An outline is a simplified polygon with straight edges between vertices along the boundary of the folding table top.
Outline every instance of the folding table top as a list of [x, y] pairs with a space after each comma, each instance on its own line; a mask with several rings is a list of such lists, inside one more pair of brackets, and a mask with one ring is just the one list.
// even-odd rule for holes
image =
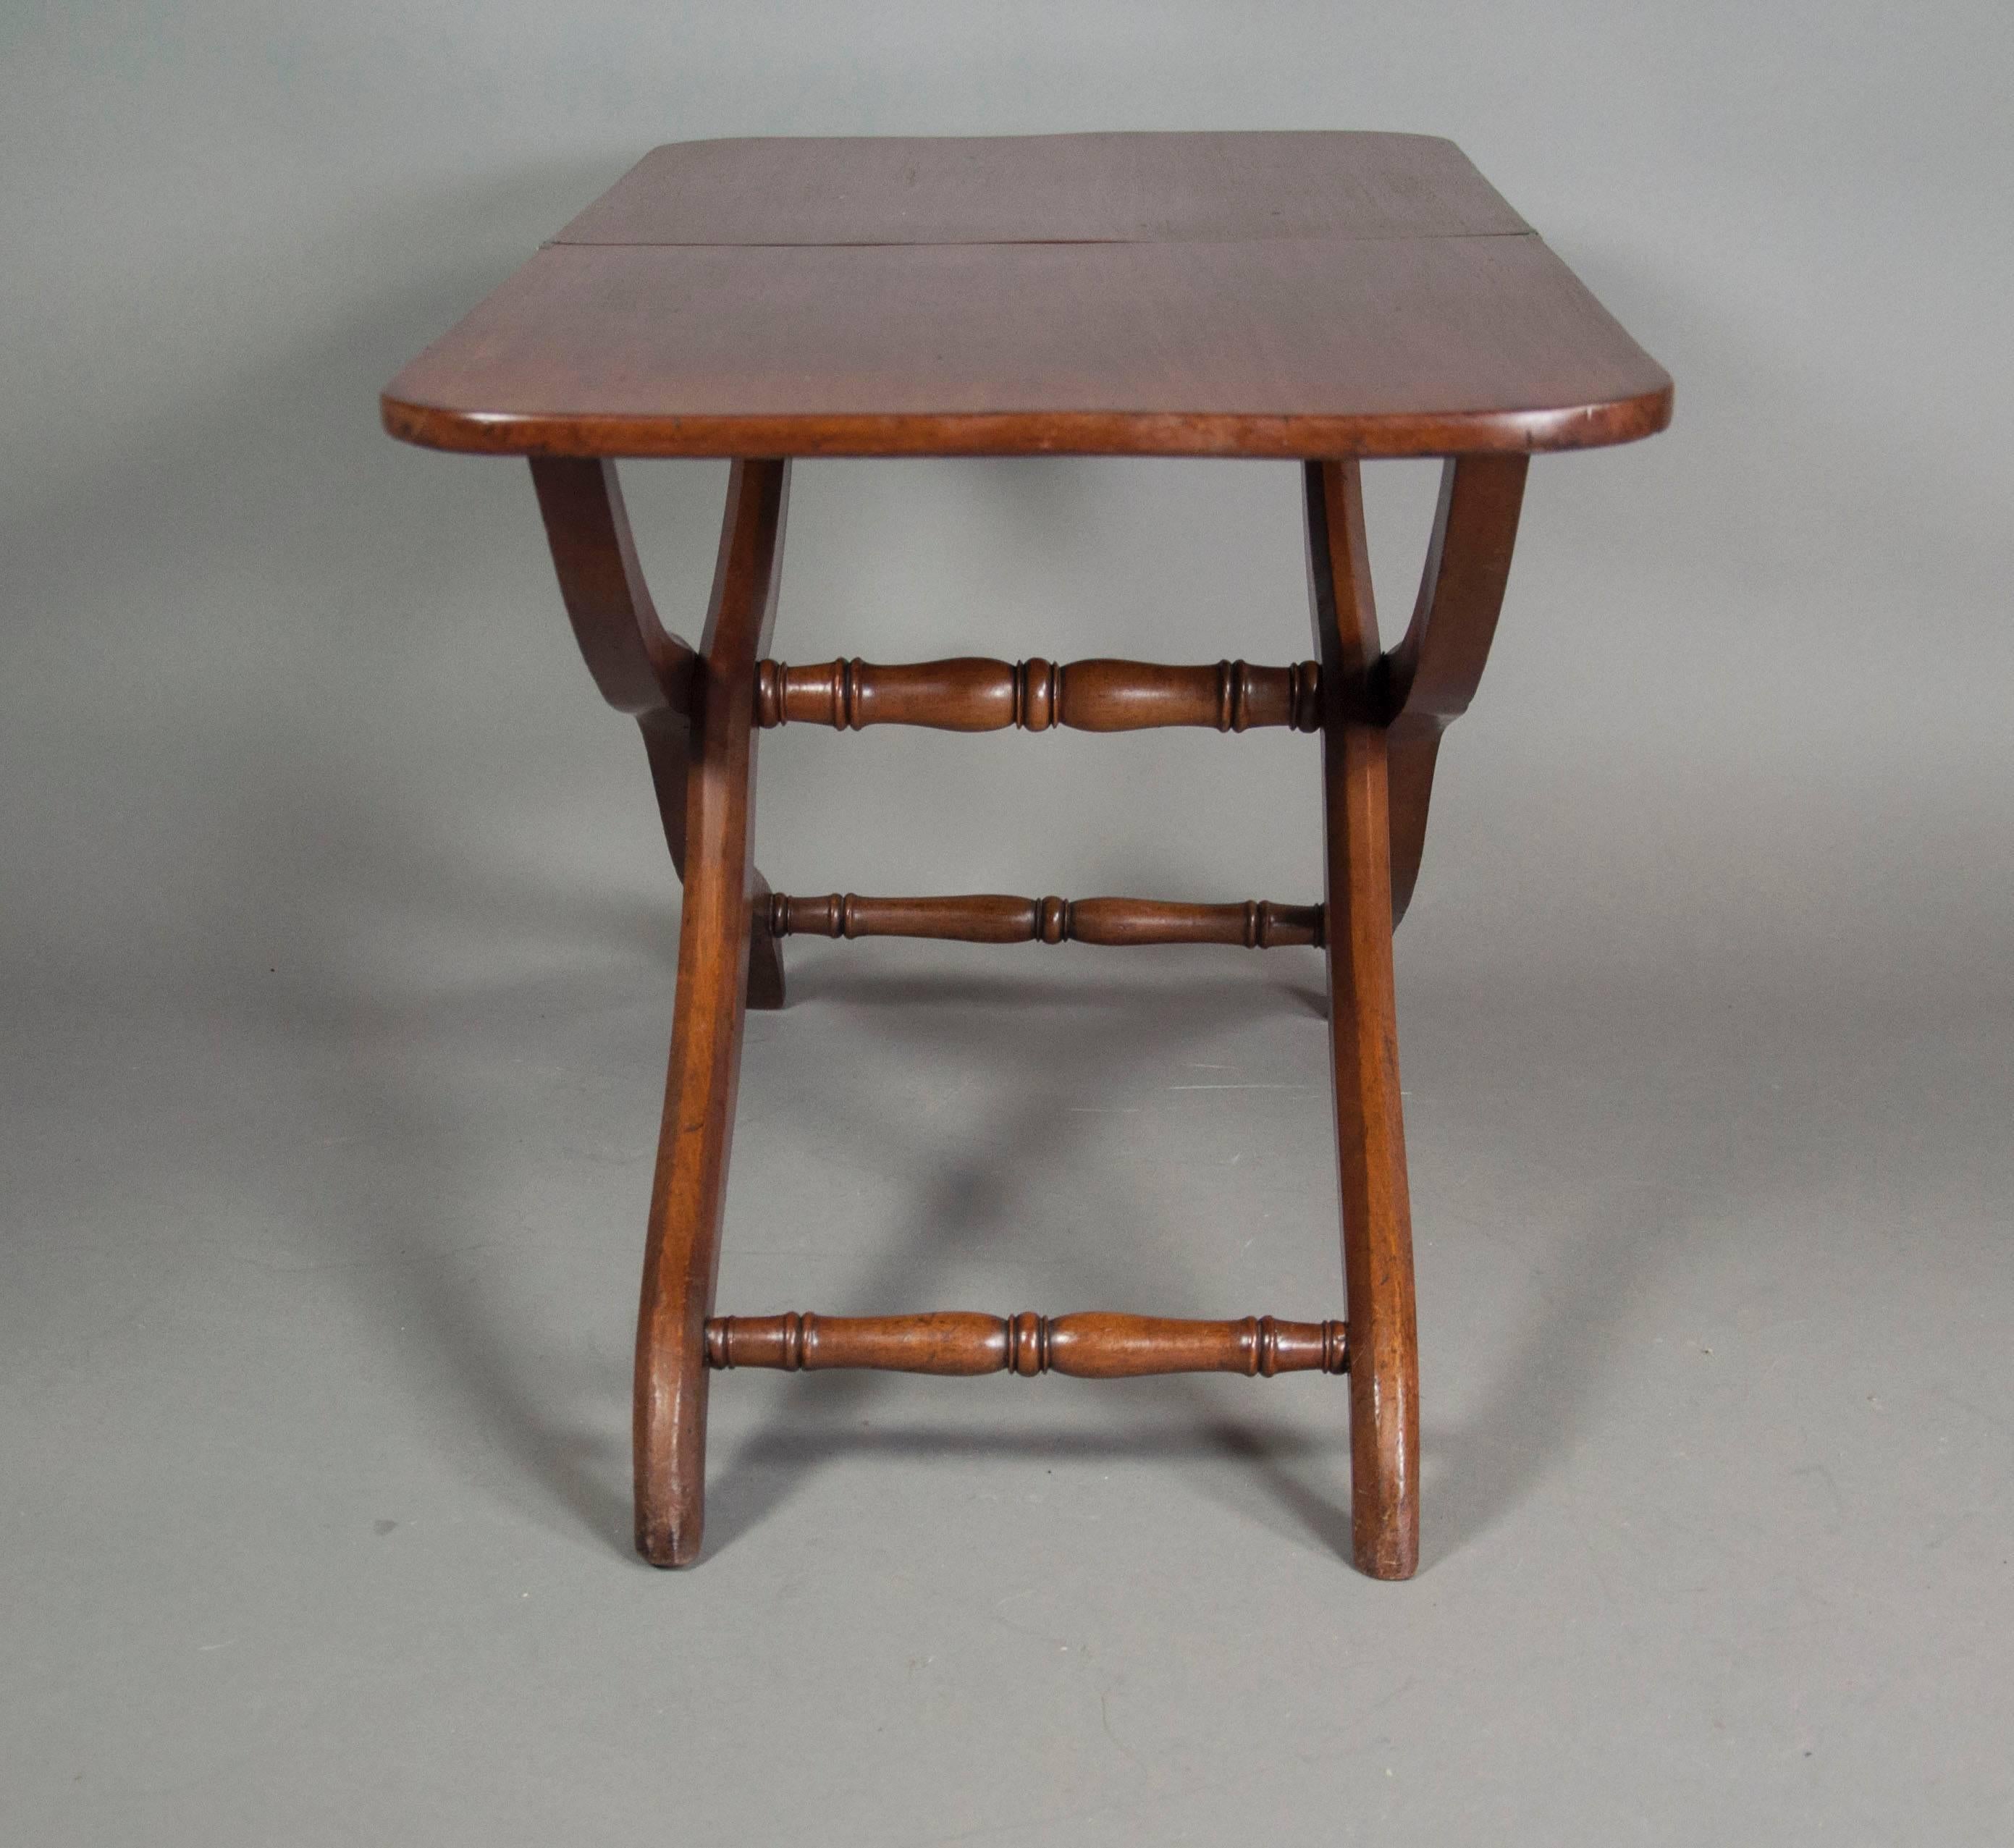
[[1672, 382], [1448, 140], [1400, 134], [1308, 133], [1084, 134], [1027, 138], [748, 139], [676, 143], [655, 149], [386, 389], [382, 416], [392, 435], [438, 448], [493, 453], [622, 456], [1044, 453], [1385, 456], [1589, 447], [1649, 435], [1669, 421]]

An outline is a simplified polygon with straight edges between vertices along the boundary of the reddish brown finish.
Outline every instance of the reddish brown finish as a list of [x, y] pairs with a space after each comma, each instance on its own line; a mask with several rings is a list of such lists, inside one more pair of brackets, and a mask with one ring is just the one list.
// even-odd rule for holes
[[686, 866], [672, 1054], [649, 1221], [636, 1361], [635, 1443], [637, 1545], [645, 1557], [661, 1567], [687, 1564], [698, 1556], [703, 1523], [707, 1385], [703, 1326], [711, 1309], [739, 1073], [754, 879], [751, 843], [756, 729], [753, 722], [754, 667], [772, 624], [787, 492], [787, 463], [753, 460], [734, 465], [696, 690], [686, 809]]
[[1310, 134], [678, 144], [654, 153], [391, 384], [382, 402], [386, 428], [407, 441], [481, 453], [559, 455], [1079, 453], [1403, 456], [1581, 447], [1643, 437], [1668, 421], [1671, 382], [1449, 142], [1424, 137]]
[[1254, 667], [1240, 659], [1191, 668], [1100, 658], [1058, 664], [1038, 657], [1019, 662], [968, 657], [887, 667], [853, 658], [797, 667], [765, 660], [758, 667], [757, 711], [763, 727], [804, 722], [841, 730], [897, 723], [969, 733], [1017, 727], [1036, 732], [1059, 726], [1102, 733], [1186, 725], [1240, 732], [1254, 727], [1286, 726], [1312, 732], [1320, 727], [1319, 668], [1312, 661], [1283, 668]]
[[[771, 450], [802, 456], [1084, 453], [1299, 457], [1313, 452], [1385, 456], [1572, 449], [1635, 440], [1669, 421], [1669, 384], [1546, 245], [1530, 235], [1420, 240], [1120, 245], [994, 244], [889, 247], [547, 247], [392, 386], [383, 406], [386, 428], [407, 442], [478, 453], [715, 456]], [[799, 355], [803, 371], [771, 363], [782, 352]], [[1270, 310], [1261, 331], [1251, 321], [1255, 302]]]
[[557, 235], [559, 245], [898, 245], [1017, 242], [1114, 243], [1485, 235], [1528, 232], [1527, 225], [1450, 140], [1410, 134], [1332, 131], [1084, 134], [1014, 137], [735, 138], [675, 143], [655, 149]]
[[1091, 1379], [1223, 1371], [1260, 1377], [1296, 1371], [1346, 1372], [1349, 1367], [1346, 1330], [1342, 1322], [1298, 1323], [1265, 1316], [1231, 1321], [1186, 1320], [1094, 1312], [1048, 1317], [1029, 1313], [1005, 1319], [967, 1312], [849, 1319], [795, 1313], [759, 1317], [717, 1317], [706, 1323], [707, 1359], [713, 1368], [765, 1367], [790, 1371], [861, 1368], [954, 1377], [1008, 1371], [1028, 1377], [1046, 1372]]
[[833, 937], [899, 937], [991, 944], [1073, 942], [1109, 947], [1207, 944], [1262, 948], [1322, 944], [1323, 908], [1278, 904], [1269, 901], [1208, 905], [1106, 897], [1073, 901], [985, 894], [916, 898], [881, 898], [835, 894], [815, 897], [772, 894], [769, 926], [774, 937], [810, 934]]
[[[696, 656], [690, 645], [662, 627], [644, 582], [614, 462], [534, 458], [531, 471], [564, 603], [579, 648], [597, 687], [611, 705], [636, 718], [643, 740], [668, 847], [678, 877], [684, 878], [686, 788]], [[780, 951], [767, 930], [767, 910], [758, 911], [749, 969], [749, 1006], [775, 1010], [783, 1005], [784, 981]], [[769, 889], [757, 874], [757, 890], [765, 899]]]
[[1379, 653], [1357, 463], [1353, 460], [1307, 464], [1305, 495], [1311, 607], [1324, 686], [1324, 767], [1331, 1054], [1342, 1211], [1346, 1307], [1354, 1347], [1351, 1395], [1353, 1536], [1357, 1566], [1374, 1578], [1404, 1578], [1416, 1570], [1418, 1551], [1417, 1334], [1409, 1205], [1398, 1066], [1392, 947], [1391, 856], [1385, 732], [1368, 718]]
[[564, 605], [578, 643], [599, 691], [615, 709], [635, 715], [664, 712], [688, 718], [694, 653], [689, 644], [663, 629], [643, 578], [615, 464], [611, 461], [533, 460], [531, 469]]
[[1469, 706], [1485, 667], [1506, 588], [1529, 460], [1521, 456], [1473, 456], [1449, 460], [1444, 465], [1436, 516], [1413, 618], [1402, 643], [1380, 664], [1381, 691], [1388, 723], [1394, 921], [1402, 919], [1412, 897], [1420, 867], [1435, 762], [1442, 732]]
[[[568, 612], [597, 685], [643, 727], [671, 854], [686, 882], [676, 1012], [638, 1326], [635, 1438], [638, 1547], [657, 1564], [687, 1563], [701, 1545], [708, 1368], [876, 1366], [930, 1373], [1350, 1371], [1353, 1552], [1368, 1574], [1404, 1578], [1417, 1563], [1417, 1356], [1390, 933], [1416, 882], [1439, 734], [1471, 699], [1498, 620], [1530, 451], [1632, 440], [1668, 420], [1672, 385], [1451, 145], [1424, 137], [1316, 134], [684, 143], [657, 150], [387, 389], [382, 413], [392, 434], [435, 447], [529, 455]], [[782, 1003], [781, 936], [804, 931], [1010, 942], [1313, 944], [1326, 948], [1349, 1331], [1342, 1322], [1184, 1322], [1128, 1316], [711, 1316], [745, 1006]], [[696, 652], [661, 628], [643, 586], [610, 457], [1055, 453], [1277, 456], [1302, 460], [1317, 662], [1282, 668], [964, 659], [887, 667], [846, 659], [794, 668], [768, 659], [789, 464], [736, 459], [703, 646]], [[772, 895], [750, 861], [756, 730], [788, 722], [845, 728], [899, 722], [957, 731], [1288, 725], [1323, 734], [1326, 903], [1310, 907], [980, 895], [912, 899]], [[1363, 532], [1360, 459], [1431, 453], [1448, 460], [1413, 622], [1397, 650], [1380, 654]]]

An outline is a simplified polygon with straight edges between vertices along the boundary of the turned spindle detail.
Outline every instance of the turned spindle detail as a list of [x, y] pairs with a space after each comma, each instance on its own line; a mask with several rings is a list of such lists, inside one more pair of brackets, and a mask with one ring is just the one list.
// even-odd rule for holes
[[765, 659], [757, 664], [756, 722], [765, 729], [797, 722], [852, 730], [876, 724], [908, 725], [959, 732], [982, 732], [1016, 728], [1037, 732], [1058, 726], [1100, 732], [1186, 725], [1233, 732], [1268, 725], [1313, 732], [1321, 726], [1320, 668], [1313, 661], [1276, 668], [1227, 660], [1212, 665], [1173, 666], [1100, 658], [1059, 664], [1037, 657], [1019, 662], [966, 657], [908, 664], [882, 665], [854, 658], [798, 667]]
[[847, 1369], [900, 1371], [942, 1376], [975, 1376], [1005, 1371], [1027, 1377], [1048, 1372], [1079, 1377], [1109, 1378], [1195, 1372], [1223, 1372], [1258, 1377], [1302, 1370], [1342, 1374], [1349, 1366], [1346, 1329], [1341, 1320], [1303, 1323], [1264, 1316], [1231, 1320], [1190, 1320], [1095, 1312], [1051, 1317], [1027, 1312], [1007, 1319], [980, 1313], [952, 1312], [912, 1316], [837, 1318], [806, 1313], [709, 1319], [704, 1330], [706, 1363], [715, 1369], [758, 1367], [790, 1371]]
[[897, 937], [993, 944], [1075, 942], [1108, 947], [1208, 944], [1250, 947], [1321, 947], [1324, 941], [1324, 908], [1254, 901], [1220, 904], [1189, 904], [1116, 897], [1070, 900], [983, 894], [923, 897], [872, 897], [849, 894], [803, 897], [776, 893], [768, 897], [768, 926], [772, 936], [821, 935], [835, 938]]

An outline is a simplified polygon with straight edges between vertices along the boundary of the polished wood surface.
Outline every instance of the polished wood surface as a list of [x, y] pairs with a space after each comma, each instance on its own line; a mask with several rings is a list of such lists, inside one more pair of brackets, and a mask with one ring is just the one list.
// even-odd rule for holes
[[1207, 944], [1260, 948], [1321, 945], [1323, 908], [1257, 901], [1231, 904], [1195, 904], [1106, 897], [1074, 900], [981, 894], [923, 897], [878, 897], [834, 894], [816, 897], [771, 895], [769, 928], [775, 937], [808, 934], [848, 939], [894, 937], [994, 944], [1070, 942], [1110, 947]]
[[1319, 668], [1312, 661], [1280, 668], [1255, 667], [1241, 660], [1196, 666], [1172, 666], [1103, 658], [1058, 664], [1038, 657], [1018, 662], [965, 657], [915, 664], [882, 665], [855, 658], [797, 667], [766, 660], [758, 665], [757, 711], [762, 726], [806, 722], [844, 730], [892, 723], [973, 733], [1016, 727], [1036, 732], [1056, 727], [1110, 732], [1164, 727], [1206, 727], [1227, 732], [1283, 725], [1313, 732], [1320, 725]]
[[1380, 664], [1381, 716], [1385, 720], [1389, 769], [1393, 921], [1403, 918], [1417, 882], [1438, 750], [1446, 727], [1467, 708], [1484, 671], [1505, 591], [1522, 503], [1529, 458], [1521, 456], [1472, 456], [1450, 459], [1444, 465], [1436, 514], [1413, 618], [1401, 643]]
[[1671, 381], [1449, 143], [1428, 138], [1323, 134], [699, 144], [659, 149], [392, 381], [382, 400], [386, 428], [410, 442], [480, 453], [597, 456], [1031, 453], [1399, 455], [1577, 448], [1645, 436], [1668, 419]]
[[787, 494], [788, 464], [774, 460], [737, 463], [732, 471], [713, 593], [698, 657], [686, 788], [685, 883], [672, 1051], [649, 1218], [636, 1358], [634, 1416], [636, 1543], [644, 1557], [658, 1566], [685, 1565], [697, 1557], [703, 1524], [708, 1371], [704, 1363], [704, 1323], [711, 1311], [740, 1060], [753, 894], [752, 822], [757, 729], [753, 722], [754, 670], [773, 621]]
[[1324, 716], [1323, 740], [1331, 1047], [1342, 1204], [1346, 1312], [1354, 1349], [1351, 1392], [1353, 1541], [1359, 1569], [1381, 1579], [1410, 1577], [1418, 1560], [1418, 1370], [1413, 1255], [1397, 1048], [1392, 940], [1393, 926], [1386, 732], [1371, 715], [1380, 657], [1357, 462], [1353, 460], [1307, 464], [1304, 492], [1311, 614], [1323, 669]]
[[894, 245], [1049, 242], [1095, 243], [1518, 235], [1530, 229], [1450, 140], [1396, 132], [1315, 131], [1098, 133], [1010, 137], [744, 138], [673, 143], [654, 149], [557, 235], [560, 245]]
[[[634, 1427], [637, 1546], [655, 1564], [690, 1563], [701, 1545], [708, 1380], [719, 1368], [887, 1368], [929, 1374], [1349, 1372], [1352, 1552], [1365, 1573], [1404, 1578], [1418, 1563], [1420, 1449], [1417, 1316], [1395, 1013], [1391, 933], [1415, 890], [1441, 736], [1474, 697], [1500, 614], [1531, 452], [1632, 440], [1668, 421], [1672, 384], [1450, 143], [1428, 137], [1321, 133], [683, 143], [658, 149], [387, 388], [382, 414], [394, 435], [443, 448], [529, 455], [566, 610], [597, 686], [642, 727], [670, 854], [685, 883], [676, 1013], [638, 1323]], [[1109, 1314], [716, 1317], [712, 1308], [746, 1007], [782, 1005], [783, 936], [1123, 945], [1202, 943], [1324, 949], [1347, 1321], [1192, 1321]], [[769, 655], [790, 456], [1072, 453], [1283, 457], [1301, 461], [1315, 661], [1282, 666], [967, 657], [888, 665], [842, 657], [794, 667]], [[772, 894], [751, 859], [757, 733], [790, 722], [846, 730], [891, 723], [956, 731], [1291, 727], [1322, 736], [1324, 898], [1315, 905], [967, 894], [919, 898]], [[611, 458], [628, 454], [735, 457], [707, 628], [697, 650], [661, 627], [644, 586]], [[1385, 653], [1372, 605], [1360, 477], [1365, 457], [1440, 455], [1442, 491], [1410, 627]]]
[[1224, 1372], [1260, 1377], [1301, 1370], [1342, 1373], [1349, 1370], [1346, 1328], [1343, 1322], [1292, 1323], [1264, 1316], [1232, 1321], [1187, 1320], [1091, 1311], [1052, 1317], [1027, 1313], [1010, 1318], [955, 1312], [894, 1316], [841, 1318], [794, 1313], [769, 1316], [714, 1318], [706, 1324], [707, 1359], [715, 1368], [760, 1367], [790, 1370], [862, 1369], [954, 1376], [975, 1376], [1005, 1371], [1030, 1377], [1047, 1372], [1087, 1378], [1113, 1378], [1197, 1372]]
[[[678, 877], [684, 879], [686, 793], [697, 657], [690, 645], [662, 627], [643, 578], [614, 463], [606, 460], [534, 458], [530, 468], [564, 603], [578, 643], [596, 686], [612, 707], [638, 719], [668, 847]], [[784, 980], [780, 954], [767, 929], [767, 911], [758, 907], [753, 926], [747, 1005], [774, 1010], [784, 1004]], [[769, 890], [758, 874], [755, 890], [765, 899]]]

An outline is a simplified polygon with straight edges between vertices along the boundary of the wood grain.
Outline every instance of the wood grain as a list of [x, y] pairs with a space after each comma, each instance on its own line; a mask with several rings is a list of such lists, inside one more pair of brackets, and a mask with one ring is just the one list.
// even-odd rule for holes
[[1380, 131], [1085, 133], [1015, 137], [747, 138], [672, 143], [656, 149], [560, 231], [556, 242], [751, 245], [1180, 242], [1295, 238], [1365, 238], [1516, 234], [1529, 229], [1450, 140]]
[[[606, 460], [534, 458], [531, 472], [564, 603], [576, 640], [597, 687], [613, 707], [636, 717], [643, 737], [662, 826], [675, 872], [684, 879], [686, 793], [697, 655], [689, 644], [664, 628], [654, 607], [640, 564], [615, 463]], [[758, 908], [751, 926], [749, 1006], [779, 1009], [784, 1001], [784, 976], [779, 950], [767, 929], [767, 911]], [[757, 874], [757, 890], [766, 899], [769, 887]]]
[[658, 456], [1104, 453], [1276, 457], [1572, 449], [1636, 439], [1669, 420], [1670, 383], [1536, 235], [1389, 241], [803, 247], [547, 246], [387, 389], [383, 416], [392, 434], [429, 446], [486, 453]]
[[1647, 435], [1669, 417], [1671, 381], [1448, 144], [1424, 137], [1153, 137], [1072, 152], [1010, 141], [733, 144], [654, 155], [392, 381], [382, 399], [386, 428], [407, 441], [471, 452], [552, 455], [975, 454], [1411, 455], [1584, 447]]
[[754, 668], [772, 625], [787, 500], [787, 463], [752, 460], [734, 465], [693, 705], [693, 746], [686, 780], [686, 866], [672, 1044], [649, 1220], [636, 1348], [634, 1417], [636, 1543], [643, 1556], [660, 1567], [688, 1564], [698, 1555], [703, 1528], [708, 1371], [704, 1363], [704, 1323], [711, 1309], [740, 1069], [754, 876], [751, 851], [756, 730], [753, 722]]
[[1417, 881], [1440, 736], [1450, 723], [1468, 708], [1485, 666], [1503, 601], [1518, 525], [1529, 459], [1521, 456], [1473, 456], [1449, 459], [1443, 467], [1437, 510], [1414, 611], [1403, 640], [1379, 664], [1380, 701], [1386, 721], [1390, 793], [1392, 904], [1395, 923], [1406, 914]]
[[[1349, 1372], [1353, 1552], [1367, 1574], [1406, 1578], [1419, 1556], [1417, 1317], [1392, 972], [1392, 929], [1415, 888], [1440, 735], [1473, 697], [1497, 623], [1531, 452], [1635, 440], [1669, 420], [1672, 382], [1452, 145], [1434, 138], [1327, 133], [690, 142], [658, 149], [391, 382], [380, 412], [393, 435], [436, 448], [529, 456], [564, 603], [597, 686], [642, 727], [669, 851], [686, 883], [676, 1012], [637, 1327], [635, 1414], [636, 1544], [655, 1564], [689, 1563], [702, 1541], [708, 1379], [717, 1367], [881, 1367], [946, 1374]], [[802, 932], [1000, 943], [1318, 944], [1326, 951], [1347, 1322], [1191, 1321], [1122, 1315], [715, 1317], [712, 1309], [746, 1008], [782, 1002], [781, 937]], [[1302, 461], [1316, 661], [1285, 667], [970, 657], [888, 666], [844, 658], [797, 668], [768, 657], [791, 457], [1070, 454], [1274, 457]], [[751, 860], [757, 732], [782, 723], [920, 725], [956, 732], [1290, 725], [1323, 737], [1324, 902], [1315, 907], [979, 894], [913, 898], [772, 894]], [[664, 629], [650, 604], [611, 457], [734, 457], [711, 609], [697, 650]], [[1442, 456], [1442, 493], [1413, 620], [1398, 648], [1381, 654], [1363, 529], [1362, 458]]]
[[1005, 1371], [1029, 1377], [1047, 1372], [1088, 1378], [1116, 1378], [1195, 1372], [1224, 1372], [1264, 1377], [1297, 1370], [1342, 1373], [1349, 1370], [1346, 1330], [1342, 1322], [1294, 1323], [1267, 1316], [1233, 1321], [1187, 1320], [1091, 1311], [1052, 1317], [1027, 1313], [1009, 1318], [955, 1312], [846, 1319], [794, 1313], [768, 1316], [713, 1318], [705, 1325], [708, 1363], [715, 1368], [761, 1367], [790, 1371], [862, 1368], [948, 1376], [976, 1376]]
[[1385, 731], [1374, 717], [1379, 646], [1364, 532], [1359, 464], [1352, 460], [1309, 463], [1304, 475], [1311, 611], [1324, 688], [1324, 770], [1331, 1041], [1342, 1207], [1346, 1305], [1353, 1348], [1351, 1395], [1353, 1535], [1356, 1564], [1373, 1578], [1407, 1578], [1417, 1569], [1418, 1419], [1416, 1311], [1392, 960], [1391, 847]]

